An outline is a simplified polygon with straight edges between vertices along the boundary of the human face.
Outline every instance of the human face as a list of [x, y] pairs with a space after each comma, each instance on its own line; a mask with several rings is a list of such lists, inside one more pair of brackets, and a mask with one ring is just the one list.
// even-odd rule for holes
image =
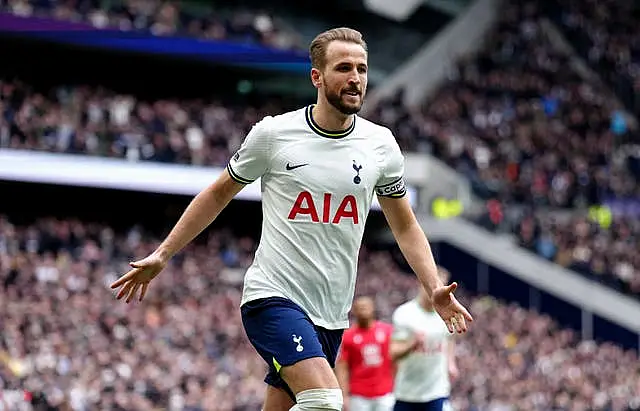
[[363, 103], [367, 85], [367, 53], [361, 45], [355, 43], [339, 41], [333, 41], [327, 46], [325, 60], [325, 67], [316, 73], [318, 87], [329, 103], [341, 113], [347, 115], [358, 113]]
[[355, 317], [358, 324], [365, 326], [369, 324], [374, 318], [374, 309], [375, 311], [374, 303], [372, 299], [368, 297], [360, 297], [354, 302], [353, 309], [353, 313]]

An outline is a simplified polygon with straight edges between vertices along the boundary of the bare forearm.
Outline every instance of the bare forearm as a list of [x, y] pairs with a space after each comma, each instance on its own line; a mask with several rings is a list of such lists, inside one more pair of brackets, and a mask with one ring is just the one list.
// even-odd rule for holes
[[168, 260], [181, 250], [207, 227], [212, 223], [229, 201], [225, 196], [217, 195], [214, 191], [214, 185], [208, 187], [197, 195], [191, 202], [167, 237], [158, 248], [158, 252], [164, 259]]
[[390, 346], [390, 356], [393, 361], [397, 361], [403, 358], [411, 352], [412, 352], [416, 344], [412, 339], [407, 341], [393, 341]]
[[424, 233], [418, 224], [414, 223], [399, 233], [394, 233], [398, 244], [405, 258], [418, 278], [420, 282], [425, 288], [430, 296], [433, 290], [444, 285], [438, 274], [437, 267], [431, 249], [430, 245]]
[[344, 396], [348, 396], [350, 391], [349, 384], [349, 371], [347, 365], [344, 361], [340, 361], [336, 366], [336, 377], [338, 381], [339, 385], [342, 390]]

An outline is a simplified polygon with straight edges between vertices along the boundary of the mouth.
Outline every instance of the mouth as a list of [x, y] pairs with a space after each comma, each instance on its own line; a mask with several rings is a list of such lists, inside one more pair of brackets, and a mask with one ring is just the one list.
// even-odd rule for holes
[[360, 91], [350, 90], [348, 91], [343, 92], [343, 94], [356, 97], [361, 95]]

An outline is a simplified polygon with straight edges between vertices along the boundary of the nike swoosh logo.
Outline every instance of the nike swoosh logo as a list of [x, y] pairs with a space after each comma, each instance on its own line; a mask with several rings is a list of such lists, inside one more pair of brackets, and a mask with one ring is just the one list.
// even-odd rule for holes
[[308, 163], [301, 164], [295, 165], [293, 165], [293, 166], [288, 163], [286, 165], [286, 170], [294, 170], [294, 169], [302, 167], [308, 165]]

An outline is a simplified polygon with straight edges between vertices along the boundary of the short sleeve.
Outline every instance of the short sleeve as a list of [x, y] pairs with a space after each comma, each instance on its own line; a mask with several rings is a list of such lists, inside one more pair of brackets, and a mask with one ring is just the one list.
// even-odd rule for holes
[[237, 182], [243, 184], [249, 184], [262, 176], [268, 168], [272, 143], [268, 122], [269, 117], [265, 117], [264, 119], [254, 125], [248, 134], [238, 150], [232, 157], [227, 165], [227, 169], [232, 178]]
[[406, 186], [404, 178], [404, 157], [401, 152], [399, 147], [392, 135], [391, 137], [391, 143], [387, 146], [381, 174], [375, 187], [375, 191], [378, 196], [397, 198], [405, 197], [406, 191]]
[[391, 338], [394, 341], [403, 341], [408, 340], [413, 335], [411, 330], [404, 321], [402, 321], [401, 317], [398, 310], [396, 310], [393, 315], [392, 322], [393, 328]]

